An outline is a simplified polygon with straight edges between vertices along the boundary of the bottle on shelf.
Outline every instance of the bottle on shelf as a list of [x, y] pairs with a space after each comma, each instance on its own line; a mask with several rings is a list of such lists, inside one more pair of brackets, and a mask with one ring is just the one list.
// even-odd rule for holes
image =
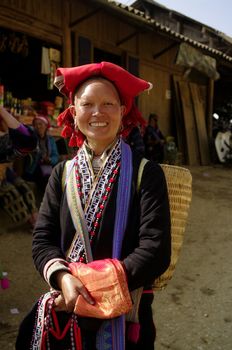
[[9, 113], [11, 111], [12, 103], [12, 93], [10, 91], [6, 91], [5, 93], [4, 106]]
[[4, 104], [4, 86], [1, 81], [0, 79], [0, 106], [2, 106], [3, 108]]
[[20, 99], [17, 100], [17, 105], [16, 112], [17, 116], [21, 116], [22, 114], [22, 103]]

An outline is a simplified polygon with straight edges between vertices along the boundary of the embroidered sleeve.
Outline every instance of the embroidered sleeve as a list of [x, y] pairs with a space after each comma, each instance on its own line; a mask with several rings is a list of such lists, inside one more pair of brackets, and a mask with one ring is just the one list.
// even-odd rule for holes
[[50, 286], [51, 287], [57, 290], [59, 289], [56, 284], [55, 280], [54, 279], [54, 274], [59, 271], [65, 271], [70, 272], [68, 265], [68, 263], [63, 259], [50, 259], [46, 264], [43, 271], [44, 278], [46, 281]]

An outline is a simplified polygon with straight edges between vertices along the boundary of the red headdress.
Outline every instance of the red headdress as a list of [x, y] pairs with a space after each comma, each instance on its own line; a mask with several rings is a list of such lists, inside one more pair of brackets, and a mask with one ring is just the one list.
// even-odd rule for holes
[[[122, 103], [127, 108], [122, 120], [123, 127], [122, 136], [126, 137], [135, 125], [145, 126], [145, 121], [135, 104], [134, 99], [140, 93], [146, 90], [150, 90], [152, 88], [152, 84], [133, 75], [118, 65], [108, 62], [102, 62], [100, 63], [95, 63], [69, 68], [57, 68], [54, 84], [62, 94], [69, 98], [70, 103], [73, 101], [74, 95], [78, 85], [79, 85], [88, 79], [95, 76], [100, 76], [112, 82], [118, 90]], [[64, 128], [61, 135], [65, 137], [70, 137], [70, 146], [81, 146], [85, 137], [80, 131], [75, 133], [73, 117], [69, 108], [68, 108], [58, 116], [58, 125], [60, 126], [64, 125]]]

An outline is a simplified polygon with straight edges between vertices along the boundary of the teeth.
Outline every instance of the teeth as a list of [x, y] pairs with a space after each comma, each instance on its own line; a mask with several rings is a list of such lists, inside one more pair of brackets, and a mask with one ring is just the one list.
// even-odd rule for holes
[[105, 122], [94, 122], [90, 123], [91, 126], [98, 127], [102, 127], [107, 125], [107, 123]]

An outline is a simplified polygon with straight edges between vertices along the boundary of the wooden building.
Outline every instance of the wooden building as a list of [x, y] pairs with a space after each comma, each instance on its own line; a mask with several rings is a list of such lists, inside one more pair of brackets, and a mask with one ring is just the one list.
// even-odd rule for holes
[[[144, 93], [138, 100], [138, 105], [143, 115], [146, 119], [150, 113], [157, 113], [160, 118], [160, 127], [165, 135], [172, 135], [176, 138], [179, 150], [183, 153], [183, 162], [193, 164], [209, 164], [209, 140], [212, 131], [211, 116], [213, 107], [214, 85], [215, 76], [208, 76], [203, 74], [176, 63], [181, 44], [185, 44], [202, 53], [202, 57], [208, 56], [215, 60], [221, 62], [224, 70], [231, 72], [232, 64], [232, 57], [219, 49], [215, 49], [190, 37], [186, 34], [182, 34], [178, 26], [174, 28], [167, 23], [163, 24], [143, 11], [109, 0], [43, 0], [2, 0], [0, 6], [0, 78], [21, 98], [26, 98], [30, 92], [33, 99], [42, 100], [46, 99], [51, 100], [57, 95], [57, 91], [48, 87], [48, 77], [41, 73], [42, 48], [52, 49], [57, 55], [61, 54], [60, 62], [54, 58], [55, 63], [64, 66], [69, 66], [102, 61], [110, 61], [123, 66], [133, 73], [153, 83], [154, 87], [149, 93]], [[11, 35], [15, 35], [18, 52], [24, 34], [27, 40], [28, 50], [31, 55], [31, 60], [22, 58], [15, 48], [13, 59], [10, 43]], [[11, 56], [7, 56], [6, 51], [10, 51]], [[50, 80], [54, 72], [49, 72]], [[193, 104], [193, 100], [198, 102]], [[5, 57], [2, 61], [1, 56]]]

